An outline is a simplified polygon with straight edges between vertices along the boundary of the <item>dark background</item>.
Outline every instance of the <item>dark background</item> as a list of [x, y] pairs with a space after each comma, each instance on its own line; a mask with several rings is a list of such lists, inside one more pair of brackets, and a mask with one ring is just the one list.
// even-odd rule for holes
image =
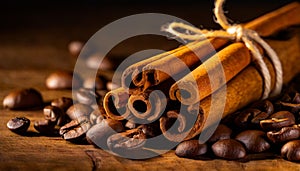
[[[57, 62], [54, 66], [45, 59], [52, 58], [52, 60], [68, 59], [67, 46], [70, 41], [75, 40], [87, 41], [95, 32], [105, 25], [115, 20], [129, 15], [148, 12], [169, 14], [183, 19], [197, 26], [210, 29], [218, 29], [219, 27], [214, 21], [212, 12], [214, 0], [193, 0], [154, 0], [150, 1], [134, 0], [128, 0], [124, 1], [118, 0], [103, 0], [71, 1], [18, 1], [14, 0], [9, 1], [0, 2], [0, 61], [1, 59], [0, 68], [7, 69], [38, 68], [42, 69], [49, 68], [71, 68], [73, 64], [68, 61], [63, 63]], [[238, 0], [228, 0], [225, 5], [226, 15], [235, 22], [246, 22], [268, 12], [278, 8], [288, 3], [292, 2], [292, 0], [254, 0], [250, 1]], [[176, 42], [153, 36], [155, 37], [140, 38], [123, 43], [117, 50], [113, 50], [117, 56], [125, 56], [139, 50], [150, 48], [157, 48], [167, 50], [174, 48], [178, 45]], [[123, 49], [129, 47], [126, 52]], [[144, 44], [140, 42], [149, 42]]]

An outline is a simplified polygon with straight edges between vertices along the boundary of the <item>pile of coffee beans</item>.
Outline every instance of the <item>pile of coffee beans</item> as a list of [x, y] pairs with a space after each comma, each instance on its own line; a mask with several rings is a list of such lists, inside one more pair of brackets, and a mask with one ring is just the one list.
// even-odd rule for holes
[[291, 161], [300, 161], [300, 91], [299, 92], [300, 86], [299, 82], [300, 78], [299, 76], [294, 79], [289, 87], [285, 89], [280, 97], [273, 99], [269, 99], [257, 102], [240, 111], [226, 117], [222, 120], [222, 124], [219, 125], [214, 133], [206, 143], [200, 144], [198, 140], [190, 140], [180, 143], [175, 150], [175, 154], [180, 157], [191, 158], [207, 157], [210, 158], [221, 158], [229, 160], [241, 160], [260, 154], [262, 154], [260, 159], [279, 157], [281, 157]]

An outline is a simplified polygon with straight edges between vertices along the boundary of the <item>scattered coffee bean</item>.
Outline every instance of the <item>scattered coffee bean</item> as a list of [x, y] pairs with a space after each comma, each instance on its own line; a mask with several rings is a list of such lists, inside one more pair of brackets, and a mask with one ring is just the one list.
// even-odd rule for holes
[[110, 136], [107, 140], [107, 144], [110, 150], [122, 156], [126, 155], [127, 152], [133, 150], [138, 150], [142, 148], [145, 145], [146, 141], [146, 136], [141, 129], [132, 129], [131, 130], [127, 130], [126, 132], [117, 133]]
[[207, 145], [205, 144], [201, 144], [200, 145], [199, 140], [187, 140], [189, 141], [184, 141], [180, 143], [177, 147], [175, 151], [175, 154], [180, 157], [193, 158], [198, 157], [196, 156], [204, 155], [207, 151]]
[[73, 105], [66, 111], [66, 113], [72, 121], [73, 120], [83, 116], [89, 116], [90, 114], [93, 110], [90, 106], [84, 104], [78, 103], [77, 103]]
[[72, 98], [65, 97], [61, 97], [61, 98], [56, 99], [51, 102], [51, 106], [55, 106], [61, 108], [64, 112], [67, 111], [68, 108], [73, 105], [73, 102]]
[[112, 135], [112, 134], [117, 133], [124, 131], [124, 128], [121, 122], [119, 121], [114, 120], [110, 119], [104, 119], [99, 123], [95, 125], [89, 129], [86, 135], [87, 139], [90, 144], [93, 144], [101, 148], [106, 148], [107, 146], [107, 138]]
[[269, 115], [271, 115], [274, 111], [274, 107], [272, 103], [268, 100], [262, 100], [264, 101], [260, 101], [255, 103], [250, 107], [252, 108], [260, 110], [262, 112], [264, 112], [268, 114]]
[[263, 152], [269, 149], [270, 148], [270, 144], [265, 140], [266, 135], [263, 131], [257, 130], [247, 130], [238, 134], [235, 139], [243, 143], [245, 146], [248, 152], [253, 153], [258, 153]]
[[34, 128], [40, 133], [44, 135], [57, 135], [57, 130], [55, 130], [55, 123], [50, 121], [51, 120], [42, 120], [34, 122]]
[[78, 118], [66, 124], [60, 128], [59, 133], [65, 140], [70, 141], [74, 143], [81, 143], [85, 141], [86, 136], [86, 132], [90, 129], [91, 125], [87, 117], [83, 116], [83, 117]]
[[300, 137], [300, 128], [296, 125], [295, 125], [291, 127], [284, 127], [278, 131], [271, 131], [267, 132], [267, 137], [274, 143], [276, 143], [287, 142], [287, 141], [296, 139]]
[[90, 121], [92, 125], [94, 125], [101, 122], [102, 120], [107, 118], [107, 116], [103, 107], [101, 106], [97, 109], [96, 109], [90, 113]]
[[86, 79], [85, 80], [83, 84], [83, 87], [88, 89], [92, 89], [101, 90], [106, 89], [106, 84], [107, 80], [102, 76], [98, 75], [100, 76], [96, 76], [96, 78], [91, 77]]
[[232, 130], [225, 125], [224, 124], [220, 124], [220, 126], [219, 124], [213, 135], [209, 138], [208, 142], [211, 143], [213, 143], [219, 140], [226, 139], [230, 139], [232, 131]]
[[269, 115], [265, 112], [261, 112], [260, 110], [251, 108], [243, 111], [235, 118], [234, 122], [237, 127], [241, 129], [248, 129], [255, 128], [259, 128], [259, 121], [264, 119], [268, 118]]
[[227, 159], [232, 160], [243, 158], [246, 156], [246, 151], [242, 144], [236, 140], [232, 139], [223, 139], [225, 140], [220, 140], [213, 144], [212, 146], [212, 150], [215, 155], [219, 157]]
[[287, 160], [294, 161], [300, 161], [300, 140], [292, 140], [294, 141], [290, 141], [284, 145], [283, 146], [281, 149], [281, 153], [282, 157], [286, 158]]
[[77, 57], [80, 53], [80, 52], [84, 45], [83, 42], [79, 41], [73, 41], [69, 43], [68, 48], [69, 51], [71, 55], [74, 55], [72, 56]]
[[43, 103], [43, 99], [41, 94], [40, 93], [40, 92], [35, 89], [31, 88], [27, 88], [25, 89], [17, 90], [13, 91], [10, 93], [5, 97], [4, 96], [3, 104], [4, 108], [15, 109], [25, 109], [37, 107], [42, 107]]
[[43, 110], [45, 118], [45, 119], [50, 121], [51, 122], [55, 123], [57, 125], [61, 126], [65, 124], [66, 122], [66, 116], [64, 112], [63, 112], [61, 108], [54, 106], [46, 106]]
[[78, 89], [82, 84], [82, 80], [78, 74], [72, 72], [66, 71], [58, 71], [51, 73], [46, 79], [46, 87], [49, 89], [73, 89], [71, 88]]
[[100, 98], [100, 96], [95, 90], [83, 88], [80, 88], [76, 93], [77, 101], [80, 103], [88, 105], [97, 104], [97, 103]]
[[280, 130], [281, 128], [293, 125], [295, 124], [295, 118], [293, 114], [288, 111], [280, 111], [275, 113], [270, 116], [271, 119], [268, 119], [260, 121], [260, 124], [262, 128], [266, 131]]
[[21, 135], [25, 133], [26, 133], [26, 132], [30, 125], [30, 120], [25, 117], [17, 117], [13, 118], [7, 122], [7, 128], [13, 132]]

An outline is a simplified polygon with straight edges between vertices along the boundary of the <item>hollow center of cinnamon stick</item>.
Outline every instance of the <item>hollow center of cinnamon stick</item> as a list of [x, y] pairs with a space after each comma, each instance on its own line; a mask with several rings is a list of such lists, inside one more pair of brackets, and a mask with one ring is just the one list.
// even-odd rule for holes
[[133, 102], [133, 106], [135, 110], [141, 113], [145, 113], [147, 110], [147, 105], [144, 101], [140, 100], [137, 100]]

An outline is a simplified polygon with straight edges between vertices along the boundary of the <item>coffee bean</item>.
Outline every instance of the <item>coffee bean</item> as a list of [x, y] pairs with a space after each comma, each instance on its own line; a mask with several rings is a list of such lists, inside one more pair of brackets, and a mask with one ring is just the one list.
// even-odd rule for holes
[[78, 89], [82, 84], [82, 80], [78, 74], [67, 71], [58, 71], [51, 73], [46, 79], [46, 87], [49, 89], [73, 89], [71, 88]]
[[127, 153], [132, 150], [138, 150], [142, 148], [145, 145], [146, 141], [146, 136], [141, 129], [131, 129], [131, 130], [127, 130], [126, 132], [117, 133], [110, 136], [107, 140], [107, 144], [110, 150], [122, 156], [127, 155], [126, 153]]
[[59, 133], [65, 140], [70, 141], [74, 143], [81, 143], [85, 141], [86, 139], [86, 132], [90, 129], [91, 125], [87, 117], [83, 116], [83, 117], [78, 118], [66, 124], [60, 128]]
[[300, 128], [296, 125], [295, 125], [291, 127], [284, 127], [278, 131], [271, 131], [267, 132], [267, 137], [274, 143], [278, 143], [285, 142], [287, 141], [296, 139], [300, 137]]
[[199, 140], [187, 140], [189, 141], [184, 141], [180, 143], [177, 147], [175, 151], [175, 154], [180, 157], [193, 158], [195, 158], [197, 156], [204, 155], [207, 151], [207, 145], [205, 144], [201, 144], [200, 145]]
[[96, 109], [90, 113], [90, 118], [89, 118], [92, 125], [95, 125], [96, 123], [100, 123], [102, 120], [107, 118], [107, 116], [103, 107], [101, 106], [100, 105], [98, 109]]
[[71, 120], [76, 119], [83, 116], [89, 116], [90, 114], [93, 110], [90, 106], [84, 104], [78, 103], [77, 103], [73, 105], [66, 111], [67, 116], [68, 115]]
[[101, 90], [106, 89], [106, 84], [107, 80], [102, 76], [97, 76], [94, 78], [92, 77], [85, 79], [83, 86], [85, 88], [92, 89]]
[[57, 125], [61, 126], [65, 124], [66, 122], [66, 116], [64, 112], [58, 107], [54, 106], [46, 106], [43, 110], [45, 118], [45, 119], [50, 121], [51, 122], [55, 123]]
[[287, 160], [294, 161], [300, 161], [300, 140], [293, 140], [288, 142], [284, 145], [283, 146], [281, 149], [281, 153], [282, 157], [286, 158]]
[[265, 112], [261, 112], [261, 111], [257, 109], [249, 108], [239, 113], [239, 115], [234, 119], [234, 123], [238, 128], [243, 129], [257, 128], [261, 127], [259, 125], [260, 120], [264, 120], [264, 119], [268, 118], [269, 115]]
[[222, 158], [233, 160], [242, 158], [246, 156], [246, 152], [245, 149], [241, 143], [236, 140], [232, 139], [223, 139], [225, 140], [220, 140], [213, 144], [212, 146], [212, 150], [215, 155]]
[[268, 100], [262, 100], [264, 101], [260, 101], [255, 103], [250, 107], [252, 108], [260, 110], [262, 112], [264, 112], [268, 114], [269, 115], [273, 113], [274, 111], [274, 107], [272, 103]]
[[268, 131], [279, 130], [284, 127], [290, 126], [295, 124], [295, 118], [293, 114], [287, 111], [280, 111], [275, 113], [270, 116], [271, 119], [268, 119], [260, 121], [260, 125], [264, 130]]
[[209, 138], [208, 142], [211, 143], [213, 143], [219, 140], [224, 139], [230, 139], [232, 131], [232, 130], [225, 125], [221, 124], [219, 125], [218, 126], [213, 135]]
[[107, 148], [107, 138], [112, 135], [112, 134], [117, 133], [124, 131], [124, 128], [121, 122], [116, 120], [109, 119], [105, 119], [101, 122], [95, 125], [89, 129], [86, 135], [87, 137], [88, 142], [102, 148]]
[[21, 135], [25, 133], [26, 133], [26, 132], [30, 125], [30, 120], [25, 117], [17, 117], [10, 119], [7, 123], [7, 128], [13, 132]]
[[38, 90], [31, 88], [27, 88], [25, 89], [17, 90], [13, 91], [10, 93], [5, 97], [4, 96], [3, 104], [4, 108], [15, 109], [23, 109], [28, 108], [41, 107], [43, 104], [43, 100], [42, 96]]
[[51, 102], [51, 106], [55, 106], [61, 108], [64, 112], [67, 111], [68, 108], [73, 105], [73, 102], [72, 98], [65, 97], [61, 97], [61, 98], [56, 99]]
[[70, 54], [76, 57], [80, 54], [81, 49], [82, 49], [84, 44], [82, 43], [84, 42], [78, 41], [73, 41], [69, 43], [68, 48]]
[[243, 143], [245, 146], [248, 152], [253, 153], [259, 153], [267, 150], [270, 148], [270, 144], [265, 140], [266, 135], [263, 131], [255, 130], [247, 130], [238, 134], [235, 139]]
[[76, 93], [77, 101], [80, 103], [88, 105], [97, 104], [98, 100], [100, 99], [100, 95], [96, 92], [95, 91], [95, 90], [83, 88], [80, 88]]
[[57, 135], [57, 130], [55, 130], [55, 123], [50, 121], [51, 120], [42, 120], [38, 121], [35, 121], [34, 124], [34, 128], [40, 133], [44, 135]]

